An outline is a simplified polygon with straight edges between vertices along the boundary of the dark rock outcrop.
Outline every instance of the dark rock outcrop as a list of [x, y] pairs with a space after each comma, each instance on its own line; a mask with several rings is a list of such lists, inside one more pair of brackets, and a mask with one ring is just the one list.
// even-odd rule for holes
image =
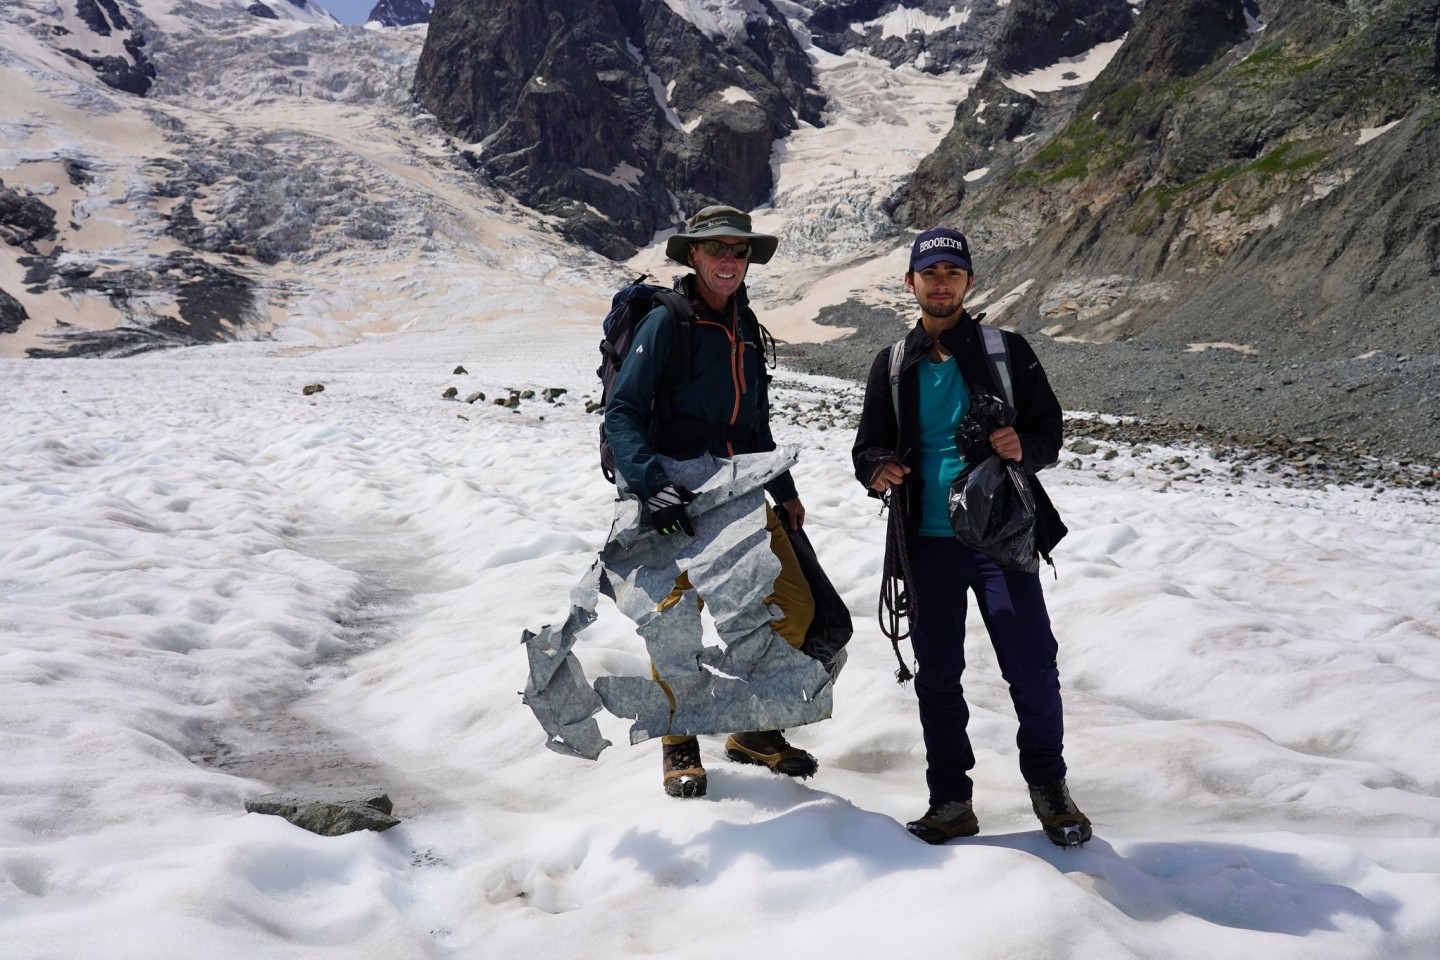
[[[858, 48], [895, 66], [909, 64], [935, 74], [978, 66], [988, 58], [1000, 23], [1006, 12], [1006, 4], [997, 0], [975, 0], [963, 5], [951, 0], [819, 0], [813, 4], [806, 25], [816, 46], [837, 56]], [[914, 28], [901, 33], [896, 22], [907, 18], [914, 22]]]
[[72, 158], [66, 158], [63, 164], [69, 181], [72, 185], [82, 187], [86, 186], [94, 180], [91, 170], [90, 161]]
[[22, 323], [28, 319], [28, 314], [23, 305], [18, 300], [2, 289], [0, 289], [0, 335], [16, 332]]
[[1124, 36], [1134, 23], [1134, 13], [1127, 0], [1013, 0], [995, 36], [990, 61], [967, 98], [957, 108], [954, 124], [939, 146], [922, 160], [911, 180], [890, 203], [897, 221], [922, 229], [940, 221], [962, 204], [970, 187], [966, 176], [985, 169], [982, 183], [996, 180], [1003, 171], [1034, 154], [1070, 118], [1081, 92], [1078, 88], [1028, 96], [1006, 87], [1005, 78], [1052, 65]]
[[32, 254], [36, 252], [35, 241], [56, 238], [56, 215], [54, 210], [38, 198], [6, 186], [0, 179], [0, 239], [10, 246], [17, 246]]
[[1063, 59], [1077, 57], [1097, 46], [1123, 37], [1135, 25], [1135, 12], [1128, 0], [1014, 0], [1007, 10], [990, 52], [988, 66], [1002, 75], [1017, 75], [1055, 64]]
[[[30, 357], [124, 356], [161, 348], [227, 341], [263, 321], [254, 282], [239, 272], [217, 266], [188, 253], [175, 252], [146, 264], [125, 269], [109, 269], [99, 263], [67, 262], [61, 265], [66, 250], [57, 245], [47, 257], [20, 257], [19, 262], [26, 270], [26, 290], [34, 295], [50, 290], [104, 297], [126, 317], [145, 317], [144, 322], [124, 325], [114, 330], [94, 331], [67, 327], [48, 337], [48, 346], [28, 348]], [[157, 314], [149, 306], [152, 300], [174, 304], [178, 317]]]
[[115, 0], [76, 0], [76, 12], [80, 19], [97, 35], [107, 37], [111, 35], [112, 26], [117, 31], [129, 31], [131, 28]]
[[323, 836], [338, 836], [361, 830], [382, 832], [402, 822], [392, 815], [393, 807], [391, 800], [381, 788], [350, 789], [311, 789], [289, 792], [278, 792], [247, 800], [244, 805], [247, 812], [280, 816], [299, 827]]
[[378, 22], [385, 26], [400, 27], [428, 23], [432, 11], [426, 0], [379, 0], [371, 10], [368, 16], [369, 21]]
[[[78, 17], [95, 36], [108, 38], [115, 34], [130, 34], [122, 39], [121, 44], [127, 56], [123, 57], [115, 53], [105, 54], [94, 52], [87, 54], [76, 48], [64, 48], [63, 53], [92, 67], [103, 82], [112, 88], [143, 97], [148, 93], [156, 77], [156, 70], [144, 50], [147, 44], [146, 38], [125, 17], [116, 0], [77, 0], [76, 9]], [[62, 35], [70, 34], [62, 29], [56, 32]]]
[[258, 1], [247, 6], [247, 12], [256, 17], [263, 19], [279, 20], [279, 16], [271, 8]]
[[482, 7], [462, 0], [437, 0], [416, 75], [416, 97], [455, 137], [480, 146], [470, 157], [478, 170], [528, 205], [559, 218], [566, 235], [613, 258], [624, 258], [676, 220], [676, 204], [685, 211], [716, 200], [747, 208], [766, 202], [772, 186], [770, 159], [773, 143], [802, 121], [819, 123], [820, 97], [814, 92], [810, 66], [783, 17], [765, 0], [733, 35], [705, 33], [657, 0], [511, 0]]

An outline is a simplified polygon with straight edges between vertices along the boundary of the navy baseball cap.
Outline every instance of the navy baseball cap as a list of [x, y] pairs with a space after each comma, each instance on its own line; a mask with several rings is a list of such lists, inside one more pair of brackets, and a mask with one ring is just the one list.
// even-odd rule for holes
[[963, 234], [953, 229], [941, 227], [929, 230], [921, 234], [915, 239], [912, 249], [909, 268], [911, 272], [923, 270], [942, 262], [950, 262], [967, 271], [973, 272], [968, 242]]

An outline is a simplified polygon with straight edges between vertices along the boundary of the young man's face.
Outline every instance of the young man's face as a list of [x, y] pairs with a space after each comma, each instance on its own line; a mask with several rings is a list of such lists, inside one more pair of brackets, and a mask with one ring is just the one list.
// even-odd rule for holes
[[[737, 257], [732, 245], [749, 243], [744, 238], [735, 236], [713, 238], [719, 243], [708, 241], [693, 243], [690, 248], [690, 259], [702, 288], [702, 296], [708, 291], [712, 296], [706, 296], [707, 301], [722, 304], [738, 290], [744, 279], [748, 266], [748, 249], [746, 257]], [[718, 257], [713, 250], [706, 248], [716, 248], [719, 252]]]
[[965, 296], [973, 285], [974, 279], [971, 273], [950, 262], [942, 262], [907, 275], [906, 284], [915, 296], [923, 312], [936, 319], [942, 320], [949, 319], [962, 309]]

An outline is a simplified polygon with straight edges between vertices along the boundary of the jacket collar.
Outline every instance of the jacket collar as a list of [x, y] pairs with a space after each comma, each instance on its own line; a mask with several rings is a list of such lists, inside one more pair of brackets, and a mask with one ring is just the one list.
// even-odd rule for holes
[[[940, 334], [939, 341], [950, 353], [958, 357], [967, 354], [973, 350], [978, 336], [978, 322], [985, 315], [973, 316], [963, 309], [961, 319], [953, 326]], [[934, 342], [926, 331], [921, 320], [917, 320], [905, 341], [905, 352], [904, 367], [908, 367], [916, 362], [929, 351]]]

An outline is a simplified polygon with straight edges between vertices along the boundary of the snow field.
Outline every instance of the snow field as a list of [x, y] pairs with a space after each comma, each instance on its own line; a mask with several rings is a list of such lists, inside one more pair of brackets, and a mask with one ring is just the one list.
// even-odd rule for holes
[[[1056, 850], [1037, 832], [1015, 764], [1013, 714], [978, 618], [971, 616], [968, 676], [981, 837], [938, 849], [915, 842], [899, 826], [924, 810], [923, 754], [911, 691], [893, 683], [894, 659], [874, 620], [884, 519], [848, 473], [849, 432], [780, 425], [778, 440], [803, 446], [797, 470], [811, 537], [858, 626], [831, 720], [791, 732], [823, 765], [803, 784], [724, 762], [721, 738], [702, 738], [711, 798], [689, 804], [661, 795], [656, 744], [628, 746], [626, 721], [599, 717], [612, 746], [595, 764], [551, 754], [518, 695], [526, 680], [520, 631], [564, 618], [569, 592], [609, 530], [611, 492], [594, 465], [593, 336], [587, 327], [523, 315], [443, 332], [415, 331], [321, 352], [251, 343], [110, 361], [3, 362], [6, 420], [0, 428], [0, 731], [7, 761], [0, 777], [0, 931], [13, 957], [181, 957], [203, 938], [209, 956], [531, 957], [570, 943], [586, 957], [730, 955], [743, 950], [862, 958], [904, 937], [918, 947], [984, 957], [1430, 957], [1440, 943], [1436, 714], [1437, 530], [1425, 505], [1340, 491], [1279, 499], [1275, 492], [1178, 482], [1167, 492], [1057, 469], [1045, 481], [1071, 529], [1046, 587], [1060, 643], [1073, 793], [1096, 822], [1096, 840], [1079, 853]], [[325, 783], [386, 785], [405, 823], [385, 833], [316, 838], [272, 817], [244, 814], [243, 799], [277, 788]], [[590, 675], [646, 673], [648, 660], [628, 624], [608, 603], [576, 648]], [[489, 402], [499, 392], [567, 386], [562, 405], [527, 399], [516, 414]], [[776, 403], [801, 404], [833, 383], [783, 374]], [[449, 385], [488, 393], [474, 405], [439, 399]]]

